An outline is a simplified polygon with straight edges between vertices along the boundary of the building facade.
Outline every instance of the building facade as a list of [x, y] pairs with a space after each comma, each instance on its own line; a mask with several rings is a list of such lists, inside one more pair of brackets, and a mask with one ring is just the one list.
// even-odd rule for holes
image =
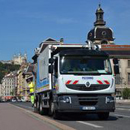
[[2, 84], [0, 84], [0, 97], [2, 97], [4, 92], [4, 90], [2, 89], [4, 89]]
[[119, 93], [120, 92], [125, 88], [130, 88], [130, 45], [102, 45], [102, 50], [107, 51], [105, 52], [109, 53], [110, 56], [113, 60], [113, 58], [117, 58], [119, 62], [119, 64], [120, 74], [119, 74], [115, 76], [116, 82], [116, 89]]
[[8, 99], [7, 100], [12, 98], [12, 97], [16, 95], [17, 81], [17, 72], [12, 72], [4, 76], [4, 78], [2, 80], [2, 84], [3, 88], [2, 86], [3, 92], [2, 96], [6, 98], [4, 99]]
[[21, 97], [19, 98], [23, 97], [26, 97], [26, 99], [29, 95], [29, 88], [27, 83], [26, 78], [24, 75], [24, 73], [26, 70], [28, 66], [28, 63], [24, 64], [22, 64], [18, 72], [17, 71], [18, 76], [18, 80], [17, 93], [17, 97]]

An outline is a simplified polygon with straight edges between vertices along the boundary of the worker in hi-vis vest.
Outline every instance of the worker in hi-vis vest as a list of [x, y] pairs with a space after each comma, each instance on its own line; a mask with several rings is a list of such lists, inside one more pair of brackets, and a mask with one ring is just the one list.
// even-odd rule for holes
[[33, 79], [28, 79], [28, 84], [30, 92], [31, 98], [31, 102], [33, 107], [34, 105], [34, 89], [35, 85], [33, 81], [31, 80]]

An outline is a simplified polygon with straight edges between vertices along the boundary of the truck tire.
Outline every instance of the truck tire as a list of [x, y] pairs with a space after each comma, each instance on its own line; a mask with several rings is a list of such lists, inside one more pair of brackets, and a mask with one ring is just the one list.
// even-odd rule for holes
[[61, 115], [58, 111], [54, 111], [53, 115], [53, 119], [61, 119]]
[[42, 101], [40, 101], [39, 108], [39, 114], [43, 115], [43, 110]]
[[34, 109], [34, 112], [37, 113], [38, 113], [37, 104], [37, 97], [34, 101], [34, 107], [33, 105]]
[[101, 120], [107, 120], [109, 116], [109, 112], [100, 112], [102, 113], [98, 113], [98, 118]]
[[61, 114], [56, 110], [55, 111], [55, 107], [53, 101], [51, 101], [50, 104], [49, 111], [49, 115], [53, 117], [55, 119], [60, 119], [61, 118]]
[[48, 109], [47, 108], [43, 108], [42, 103], [42, 99], [40, 102], [39, 113], [42, 115], [48, 115]]
[[36, 109], [38, 113], [40, 110], [40, 96], [38, 94], [36, 102]]
[[36, 108], [36, 103], [34, 103], [34, 112], [37, 113], [38, 113], [37, 106]]
[[54, 110], [54, 104], [51, 100], [50, 102], [49, 107], [49, 115], [52, 116], [53, 116]]

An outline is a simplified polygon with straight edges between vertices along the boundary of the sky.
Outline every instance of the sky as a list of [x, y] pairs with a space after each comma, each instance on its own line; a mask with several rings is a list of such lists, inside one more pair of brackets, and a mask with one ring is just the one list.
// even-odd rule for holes
[[113, 30], [115, 39], [115, 44], [120, 45], [130, 45], [130, 0], [0, 0], [0, 60], [11, 60], [15, 54], [23, 53], [21, 54], [27, 53], [28, 61], [32, 62], [31, 58], [34, 54], [34, 49], [39, 46], [40, 43], [50, 37], [59, 41], [63, 37], [65, 43], [81, 43], [85, 44], [87, 37], [88, 32], [94, 27], [93, 23], [94, 23], [96, 19], [95, 12], [98, 7], [99, 3], [104, 11], [104, 19], [106, 22], [106, 26], [111, 28]]

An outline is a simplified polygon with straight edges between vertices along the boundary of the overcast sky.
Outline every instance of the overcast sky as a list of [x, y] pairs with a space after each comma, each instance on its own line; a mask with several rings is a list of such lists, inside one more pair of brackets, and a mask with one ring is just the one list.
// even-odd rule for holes
[[41, 41], [43, 41], [49, 37], [51, 37], [57, 40], [60, 40], [60, 38], [64, 38], [64, 43], [84, 43], [87, 39], [87, 33], [94, 27], [93, 24], [96, 18], [95, 13], [99, 3], [101, 3], [101, 6], [104, 11], [104, 19], [106, 22], [106, 26], [112, 28], [114, 32], [115, 42], [117, 44], [130, 45], [130, 0], [0, 0], [0, 60], [11, 60], [14, 54], [22, 53], [22, 54], [26, 52], [28, 56], [29, 62], [34, 53], [34, 49], [39, 45]]

